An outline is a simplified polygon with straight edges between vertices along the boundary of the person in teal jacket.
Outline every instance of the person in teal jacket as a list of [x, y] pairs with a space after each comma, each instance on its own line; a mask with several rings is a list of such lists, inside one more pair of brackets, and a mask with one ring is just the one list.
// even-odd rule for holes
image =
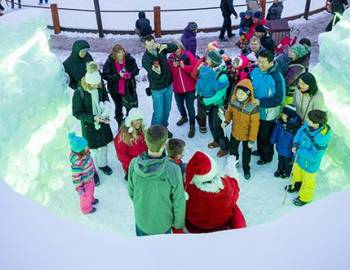
[[299, 196], [292, 201], [296, 206], [301, 206], [313, 200], [316, 184], [316, 174], [320, 168], [321, 162], [328, 146], [329, 141], [331, 137], [331, 129], [327, 122], [327, 113], [319, 110], [313, 110], [308, 113], [308, 119], [304, 125], [299, 129], [294, 139], [292, 151], [295, 153], [296, 157], [292, 173], [292, 181], [291, 185], [286, 186], [287, 192], [295, 192], [299, 191]]
[[285, 80], [280, 72], [278, 65], [274, 61], [274, 56], [270, 51], [262, 50], [259, 54], [258, 63], [258, 67], [255, 68], [250, 75], [253, 85], [256, 105], [260, 106], [259, 107], [260, 123], [257, 141], [257, 151], [253, 151], [252, 154], [260, 157], [257, 164], [259, 165], [263, 165], [272, 161], [274, 150], [273, 145], [269, 142], [275, 125], [275, 120], [279, 118], [281, 109], [281, 105], [286, 95], [286, 85]]
[[168, 135], [167, 129], [159, 124], [151, 127], [147, 130], [145, 139], [149, 151], [132, 160], [128, 172], [128, 192], [131, 199], [133, 201], [135, 213], [136, 231], [137, 236], [171, 233], [183, 233], [183, 229], [185, 217], [185, 196], [182, 173], [180, 167], [168, 159], [164, 152]]
[[227, 88], [229, 85], [229, 81], [227, 73], [227, 69], [225, 63], [222, 58], [222, 51], [216, 49], [208, 52], [206, 61], [208, 65], [213, 68], [216, 73], [216, 78], [219, 87], [216, 91], [215, 95], [209, 98], [203, 98], [203, 102], [207, 109], [210, 130], [213, 138], [213, 142], [209, 143], [208, 146], [210, 148], [214, 148], [221, 147], [216, 157], [222, 157], [228, 154], [228, 139], [225, 137], [223, 129], [221, 128], [222, 120], [219, 115], [220, 109], [223, 109], [224, 101], [226, 94]]

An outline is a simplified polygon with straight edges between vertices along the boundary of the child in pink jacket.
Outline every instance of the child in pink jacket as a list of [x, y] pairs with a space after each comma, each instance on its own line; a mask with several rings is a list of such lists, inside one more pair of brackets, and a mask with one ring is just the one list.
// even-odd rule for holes
[[71, 149], [70, 158], [72, 176], [73, 184], [75, 185], [75, 189], [78, 193], [80, 198], [80, 207], [83, 214], [87, 214], [94, 213], [97, 209], [92, 206], [98, 203], [98, 199], [94, 199], [94, 195], [95, 183], [94, 185], [95, 166], [89, 150], [87, 141], [85, 138], [76, 136], [75, 133], [70, 133], [68, 137], [69, 139]]

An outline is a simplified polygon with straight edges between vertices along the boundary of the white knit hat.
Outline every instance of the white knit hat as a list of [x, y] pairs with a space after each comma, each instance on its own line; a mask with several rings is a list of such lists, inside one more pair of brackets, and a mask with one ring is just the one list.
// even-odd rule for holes
[[144, 121], [144, 115], [142, 111], [137, 108], [132, 108], [129, 112], [128, 116], [125, 119], [125, 126], [129, 128], [128, 131], [130, 133], [132, 133], [134, 129], [133, 130], [132, 123], [133, 121], [140, 120]]
[[98, 69], [98, 65], [94, 62], [92, 61], [87, 64], [87, 72], [85, 75], [85, 82], [92, 85], [96, 84], [100, 84], [102, 79]]

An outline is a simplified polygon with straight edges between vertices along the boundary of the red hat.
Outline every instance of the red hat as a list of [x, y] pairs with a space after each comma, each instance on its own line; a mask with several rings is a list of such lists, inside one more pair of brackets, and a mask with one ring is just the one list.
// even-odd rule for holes
[[186, 168], [185, 181], [185, 185], [186, 187], [190, 184], [202, 183], [210, 181], [217, 177], [217, 167], [215, 161], [203, 152], [197, 151], [193, 156], [188, 163]]

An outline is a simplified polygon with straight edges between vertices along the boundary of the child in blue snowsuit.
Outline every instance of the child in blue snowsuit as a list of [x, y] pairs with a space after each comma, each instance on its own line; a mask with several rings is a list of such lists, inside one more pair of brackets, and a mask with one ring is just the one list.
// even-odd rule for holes
[[196, 93], [200, 96], [204, 98], [209, 98], [213, 97], [216, 93], [216, 91], [221, 89], [228, 85], [225, 84], [227, 83], [220, 83], [217, 79], [217, 74], [212, 67], [206, 66], [202, 66], [199, 71], [199, 79], [196, 84]]
[[319, 110], [313, 110], [308, 113], [308, 118], [302, 127], [298, 131], [294, 139], [292, 151], [296, 154], [296, 159], [293, 168], [291, 185], [285, 186], [288, 192], [299, 192], [298, 197], [293, 200], [293, 203], [297, 206], [301, 206], [313, 200], [316, 184], [316, 174], [320, 168], [321, 162], [328, 146], [331, 135], [331, 129], [327, 122], [327, 113]]
[[300, 119], [296, 112], [296, 108], [290, 105], [287, 105], [283, 108], [281, 117], [277, 120], [270, 140], [271, 144], [276, 144], [276, 149], [278, 153], [278, 167], [273, 176], [278, 177], [284, 178], [289, 177], [291, 173], [293, 164], [293, 154], [292, 150], [294, 137], [301, 125]]

